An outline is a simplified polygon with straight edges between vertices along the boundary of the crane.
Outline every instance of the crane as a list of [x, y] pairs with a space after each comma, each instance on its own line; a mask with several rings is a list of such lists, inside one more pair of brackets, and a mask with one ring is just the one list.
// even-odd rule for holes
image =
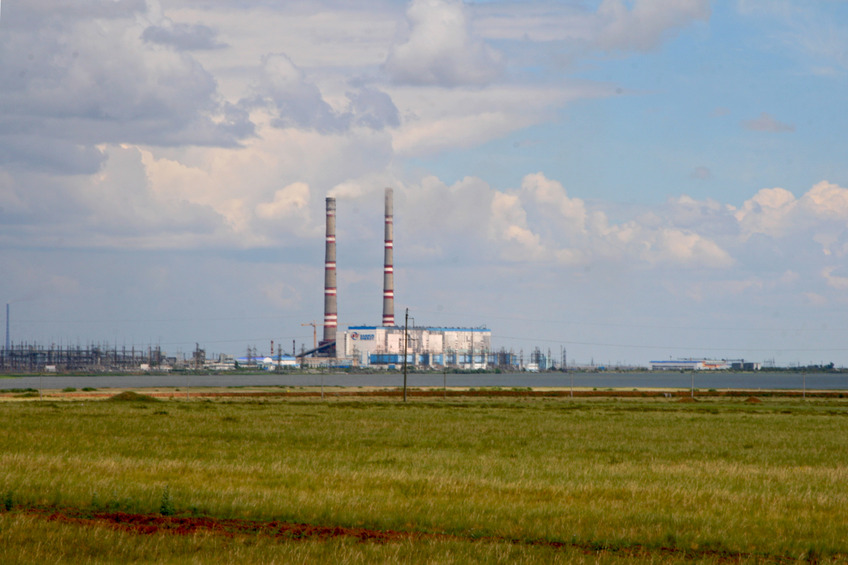
[[314, 321], [307, 323], [303, 323], [300, 325], [305, 326], [312, 326], [313, 330], [313, 343], [314, 341], [313, 349], [317, 349], [317, 323]]

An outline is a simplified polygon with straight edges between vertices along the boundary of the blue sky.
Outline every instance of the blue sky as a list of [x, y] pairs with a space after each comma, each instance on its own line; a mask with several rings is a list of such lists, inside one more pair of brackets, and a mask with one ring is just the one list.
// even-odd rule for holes
[[11, 303], [13, 342], [159, 344], [169, 352], [192, 351], [196, 342], [212, 351], [241, 354], [247, 347], [311, 342], [311, 329], [300, 324], [322, 318], [323, 210], [326, 195], [338, 197], [339, 324], [377, 324], [381, 313], [382, 190], [391, 185], [396, 191], [396, 302], [422, 324], [489, 326], [496, 348], [566, 347], [576, 362], [631, 362], [686, 356], [848, 364], [846, 309], [848, 282], [848, 178], [845, 99], [848, 71], [848, 2], [655, 0], [461, 2], [457, 0], [265, 2], [257, 0], [35, 0], [4, 5], [0, 29], [0, 302]]

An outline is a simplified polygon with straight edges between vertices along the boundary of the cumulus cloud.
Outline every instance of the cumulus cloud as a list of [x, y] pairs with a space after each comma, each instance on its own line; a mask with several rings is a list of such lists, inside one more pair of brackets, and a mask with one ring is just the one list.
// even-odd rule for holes
[[775, 237], [781, 236], [791, 227], [788, 218], [796, 206], [795, 196], [787, 190], [780, 188], [773, 188], [759, 190], [755, 196], [745, 202], [735, 214], [745, 236], [759, 233]]
[[375, 88], [366, 87], [356, 91], [348, 92], [347, 96], [350, 101], [351, 111], [355, 124], [376, 130], [380, 130], [389, 127], [396, 127], [400, 125], [399, 111], [389, 95]]
[[[695, 221], [688, 229], [643, 217], [613, 225], [602, 211], [591, 210], [582, 199], [569, 196], [562, 184], [538, 172], [525, 176], [519, 188], [502, 191], [494, 189], [478, 179], [468, 178], [452, 186], [445, 185], [434, 178], [425, 179], [420, 188], [408, 188], [410, 210], [415, 209], [414, 221], [422, 223], [416, 231], [429, 230], [433, 243], [441, 240], [432, 236], [433, 231], [442, 234], [441, 254], [450, 256], [458, 254], [471, 261], [481, 257], [496, 257], [504, 261], [570, 267], [606, 262], [646, 266], [671, 265], [686, 269], [723, 269], [735, 264], [731, 254], [707, 233], [700, 233]], [[446, 241], [462, 241], [462, 247], [447, 246]]]
[[738, 209], [734, 214], [739, 223], [742, 238], [746, 240], [758, 234], [782, 242], [791, 237], [816, 245], [823, 256], [843, 257], [848, 255], [848, 189], [823, 180], [799, 198], [783, 188], [762, 189]]
[[252, 108], [261, 107], [269, 108], [273, 114], [271, 125], [278, 128], [291, 128], [312, 129], [322, 133], [331, 134], [346, 131], [354, 127], [363, 127], [376, 130], [397, 126], [400, 122], [399, 113], [390, 96], [381, 90], [366, 85], [346, 92], [347, 105], [340, 108], [334, 108], [327, 100], [322, 92], [288, 56], [282, 53], [266, 54], [262, 60], [262, 75], [254, 89], [255, 95], [241, 102], [240, 107]]
[[642, 248], [640, 256], [650, 264], [661, 263], [673, 264], [692, 267], [723, 268], [731, 266], [733, 262], [732, 257], [716, 243], [696, 233], [667, 228], [663, 228], [656, 231], [647, 231], [641, 238], [639, 243]]
[[249, 128], [242, 117], [226, 111], [218, 97], [215, 79], [192, 57], [142, 40], [143, 32], [156, 17], [144, 2], [104, 1], [80, 3], [47, 3], [39, 1], [22, 3], [7, 12], [0, 43], [0, 160], [19, 168], [46, 169], [58, 173], [91, 173], [104, 163], [97, 145], [104, 143], [136, 143], [168, 146], [186, 144], [234, 146]]
[[283, 53], [265, 55], [262, 62], [263, 71], [262, 80], [257, 90], [275, 107], [275, 116], [271, 124], [280, 128], [290, 127], [311, 128], [326, 132], [340, 131], [346, 127], [348, 122], [345, 118], [336, 114], [331, 106], [325, 101], [321, 92], [317, 86], [307, 80], [302, 70], [298, 68], [290, 58]]
[[[24, 173], [13, 176], [0, 185], [0, 239], [10, 246], [142, 248], [162, 249], [195, 247], [205, 240], [219, 240], [226, 227], [223, 217], [207, 206], [153, 190], [146, 175], [141, 153], [137, 148], [129, 146], [103, 146], [104, 165], [95, 175], [78, 177], [71, 181], [48, 173]], [[38, 191], [30, 190], [37, 185]]]
[[772, 116], [766, 112], [762, 112], [758, 118], [744, 121], [741, 123], [746, 130], [774, 133], [795, 132], [795, 125], [784, 123], [777, 120]]
[[837, 185], [826, 181], [823, 181], [813, 186], [801, 199], [800, 205], [812, 214], [819, 218], [843, 221], [848, 217], [848, 190]]
[[393, 47], [384, 65], [386, 71], [395, 83], [452, 87], [462, 85], [481, 85], [489, 83], [501, 74], [503, 67], [503, 58], [496, 50], [471, 34], [465, 8], [460, 0], [412, 0], [407, 12], [409, 32], [405, 41]]
[[256, 208], [256, 217], [263, 219], [280, 220], [292, 215], [294, 215], [305, 212], [310, 202], [310, 190], [308, 184], [301, 182], [297, 182], [275, 192], [273, 201], [259, 204]]

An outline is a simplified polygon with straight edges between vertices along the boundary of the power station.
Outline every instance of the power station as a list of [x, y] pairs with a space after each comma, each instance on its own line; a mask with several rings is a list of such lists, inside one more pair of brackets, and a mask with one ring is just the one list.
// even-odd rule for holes
[[302, 354], [302, 361], [309, 364], [331, 364], [378, 368], [393, 368], [405, 363], [412, 366], [431, 368], [450, 366], [466, 369], [484, 369], [492, 365], [491, 331], [486, 328], [399, 326], [395, 322], [394, 303], [394, 239], [393, 190], [386, 187], [384, 203], [384, 254], [382, 304], [382, 325], [363, 325], [349, 326], [339, 342], [337, 338], [338, 317], [337, 302], [336, 236], [336, 200], [331, 197], [326, 198], [326, 235], [323, 339], [315, 348]]

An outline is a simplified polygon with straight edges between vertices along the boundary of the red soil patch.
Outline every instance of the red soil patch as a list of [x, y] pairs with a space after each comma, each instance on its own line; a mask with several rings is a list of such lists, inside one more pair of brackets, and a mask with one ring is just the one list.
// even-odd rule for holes
[[336, 526], [331, 527], [273, 521], [267, 522], [233, 519], [219, 519], [207, 517], [196, 517], [164, 516], [153, 514], [137, 514], [121, 512], [89, 512], [73, 509], [56, 509], [48, 510], [30, 509], [28, 513], [44, 515], [47, 520], [78, 524], [86, 526], [104, 526], [135, 534], [148, 535], [162, 533], [181, 535], [189, 535], [199, 532], [206, 532], [230, 537], [238, 535], [263, 535], [277, 538], [301, 540], [318, 540], [343, 537], [373, 542], [385, 542], [409, 539], [414, 534], [387, 530], [374, 530]]
[[744, 401], [747, 403], [760, 403], [763, 401], [762, 400], [756, 397], [752, 396], [750, 397], [749, 397]]
[[[73, 508], [17, 508], [16, 511], [42, 517], [48, 520], [94, 527], [108, 527], [133, 534], [144, 535], [160, 534], [189, 535], [200, 532], [206, 532], [227, 537], [260, 535], [272, 537], [281, 541], [318, 541], [336, 538], [353, 538], [365, 543], [386, 543], [411, 540], [439, 539], [464, 541], [474, 543], [505, 543], [553, 548], [557, 550], [573, 549], [588, 555], [616, 555], [635, 558], [672, 557], [693, 560], [710, 559], [720, 563], [734, 563], [747, 562], [754, 558], [759, 563], [788, 564], [798, 562], [795, 556], [740, 552], [725, 549], [709, 548], [650, 547], [636, 543], [618, 545], [589, 541], [566, 542], [543, 539], [518, 539], [500, 536], [470, 536], [343, 527], [339, 526], [322, 526], [274, 521], [267, 522], [237, 519], [220, 519], [209, 517], [171, 517], [154, 514], [136, 514], [121, 512], [89, 512]], [[848, 554], [840, 553], [829, 556], [834, 563], [848, 559]]]

